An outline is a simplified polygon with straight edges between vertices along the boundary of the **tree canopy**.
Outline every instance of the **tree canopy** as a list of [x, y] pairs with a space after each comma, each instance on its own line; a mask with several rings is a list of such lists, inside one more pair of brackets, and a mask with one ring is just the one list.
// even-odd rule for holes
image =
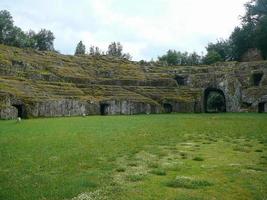
[[37, 33], [31, 30], [27, 32], [22, 31], [20, 27], [14, 26], [14, 24], [13, 19], [10, 13], [6, 10], [1, 10], [0, 13], [0, 43], [2, 44], [24, 48], [28, 47], [42, 51], [54, 51], [54, 47], [53, 43], [55, 38], [53, 34], [50, 30], [42, 29]]
[[246, 14], [242, 18], [242, 24], [240, 27], [236, 27], [232, 33], [228, 40], [218, 40], [217, 43], [211, 43], [206, 47], [207, 51], [207, 55], [204, 59], [204, 63], [209, 64], [220, 61], [232, 61], [230, 60], [240, 61], [243, 55], [251, 49], [259, 49], [264, 59], [267, 59], [267, 0], [252, 0], [245, 4]]
[[130, 60], [131, 58], [130, 54], [128, 53], [123, 53], [123, 47], [120, 42], [113, 42], [108, 46], [108, 50], [106, 54], [110, 56], [126, 59]]
[[195, 52], [191, 53], [191, 54], [187, 52], [182, 52], [174, 50], [169, 50], [162, 56], [158, 57], [158, 59], [159, 61], [167, 64], [168, 65], [185, 65], [183, 66], [192, 65], [197, 65], [201, 63], [201, 56], [200, 56]]
[[86, 47], [85, 46], [82, 42], [81, 40], [77, 45], [76, 47], [75, 54], [76, 55], [84, 55], [86, 51]]
[[[158, 57], [158, 62], [169, 65], [188, 65], [211, 64], [218, 62], [231, 61], [242, 61], [244, 56], [254, 52], [262, 55], [255, 57], [258, 59], [262, 58], [267, 59], [267, 0], [251, 0], [245, 4], [246, 11], [245, 15], [241, 18], [242, 25], [235, 28], [228, 39], [221, 39], [214, 43], [209, 43], [206, 48], [207, 53], [204, 57], [199, 55], [195, 52], [191, 53], [174, 50], [169, 50], [163, 55]], [[20, 28], [14, 25], [14, 21], [8, 10], [0, 10], [0, 44], [2, 44], [24, 48], [31, 48], [43, 51], [54, 51], [54, 42], [55, 38], [53, 33], [50, 30], [42, 29], [38, 32], [31, 30], [25, 32]], [[107, 52], [101, 51], [98, 47], [92, 46], [89, 49], [89, 55], [106, 55], [131, 60], [131, 55], [123, 52], [123, 47], [120, 42], [112, 42], [108, 47]], [[81, 40], [77, 45], [74, 55], [85, 54], [87, 50]]]

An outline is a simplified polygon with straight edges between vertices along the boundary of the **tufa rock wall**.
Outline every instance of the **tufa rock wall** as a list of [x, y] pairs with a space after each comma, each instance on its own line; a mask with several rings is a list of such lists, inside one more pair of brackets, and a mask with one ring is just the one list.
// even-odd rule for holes
[[137, 63], [105, 56], [68, 56], [50, 52], [42, 52], [26, 49], [21, 49], [0, 45], [0, 119], [13, 119], [19, 116], [25, 118], [38, 117], [74, 116], [89, 115], [124, 114], [128, 115], [133, 114], [167, 113], [174, 112], [206, 112], [207, 94], [213, 90], [224, 95], [226, 112], [267, 112], [266, 106], [267, 98], [267, 61], [238, 63], [236, 62], [222, 63], [212, 66], [171, 66], [173, 67], [154, 65], [144, 66]]

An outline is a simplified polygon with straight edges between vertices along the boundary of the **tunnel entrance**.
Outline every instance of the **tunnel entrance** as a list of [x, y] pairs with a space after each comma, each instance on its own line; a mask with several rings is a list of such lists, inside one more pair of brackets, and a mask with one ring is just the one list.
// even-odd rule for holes
[[266, 102], [262, 102], [258, 104], [258, 112], [261, 113], [267, 112], [266, 108], [267, 106], [266, 105], [267, 103]]
[[204, 93], [204, 108], [206, 113], [215, 113], [226, 112], [226, 102], [224, 94], [222, 90], [214, 88], [207, 88]]
[[103, 115], [108, 115], [108, 112], [109, 104], [100, 104], [100, 114]]
[[168, 103], [164, 103], [166, 104], [163, 104], [164, 112], [167, 113], [171, 113], [172, 111], [172, 105]]
[[27, 114], [26, 110], [25, 105], [21, 104], [13, 104], [12, 106], [16, 108], [18, 112], [18, 116], [16, 116], [24, 119], [27, 118]]

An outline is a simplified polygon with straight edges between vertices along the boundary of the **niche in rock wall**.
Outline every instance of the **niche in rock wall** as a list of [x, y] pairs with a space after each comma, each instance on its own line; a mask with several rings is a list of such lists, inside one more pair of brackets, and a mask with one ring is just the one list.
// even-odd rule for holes
[[263, 72], [254, 72], [251, 77], [251, 82], [253, 86], [259, 86], [261, 81], [264, 74]]
[[103, 103], [104, 104], [100, 104], [100, 114], [103, 115], [108, 115], [108, 112], [109, 104]]
[[13, 104], [12, 106], [16, 108], [18, 112], [18, 116], [16, 116], [24, 119], [27, 118], [27, 114], [25, 105], [23, 104]]
[[259, 113], [263, 113], [267, 112], [267, 102], [262, 102], [258, 104], [258, 111]]
[[163, 106], [165, 114], [166, 113], [171, 113], [173, 109], [172, 110], [172, 105], [168, 103], [164, 103]]
[[187, 80], [186, 79], [185, 77], [178, 75], [177, 74], [174, 78], [176, 81], [178, 85], [183, 85], [181, 86], [186, 85]]

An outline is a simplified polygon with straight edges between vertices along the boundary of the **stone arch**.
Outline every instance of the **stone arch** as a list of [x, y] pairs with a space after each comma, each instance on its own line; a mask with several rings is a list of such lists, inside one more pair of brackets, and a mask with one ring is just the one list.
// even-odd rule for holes
[[165, 103], [163, 104], [164, 112], [167, 113], [171, 113], [173, 110], [172, 105], [169, 103]]
[[258, 112], [261, 113], [266, 113], [267, 111], [267, 102], [260, 102], [258, 105]]
[[105, 103], [101, 103], [100, 106], [100, 114], [103, 115], [108, 115], [109, 104]]
[[17, 117], [19, 117], [23, 119], [27, 118], [27, 113], [26, 108], [24, 104], [13, 104], [11, 105], [17, 109], [17, 113], [18, 113]]
[[[221, 89], [213, 88], [206, 88], [204, 92], [204, 112], [208, 113], [213, 112], [226, 112], [226, 99], [224, 93]], [[211, 94], [217, 94], [221, 96], [222, 98], [222, 105], [218, 106], [216, 106], [216, 110], [211, 111], [208, 106], [208, 101], [210, 97]]]

